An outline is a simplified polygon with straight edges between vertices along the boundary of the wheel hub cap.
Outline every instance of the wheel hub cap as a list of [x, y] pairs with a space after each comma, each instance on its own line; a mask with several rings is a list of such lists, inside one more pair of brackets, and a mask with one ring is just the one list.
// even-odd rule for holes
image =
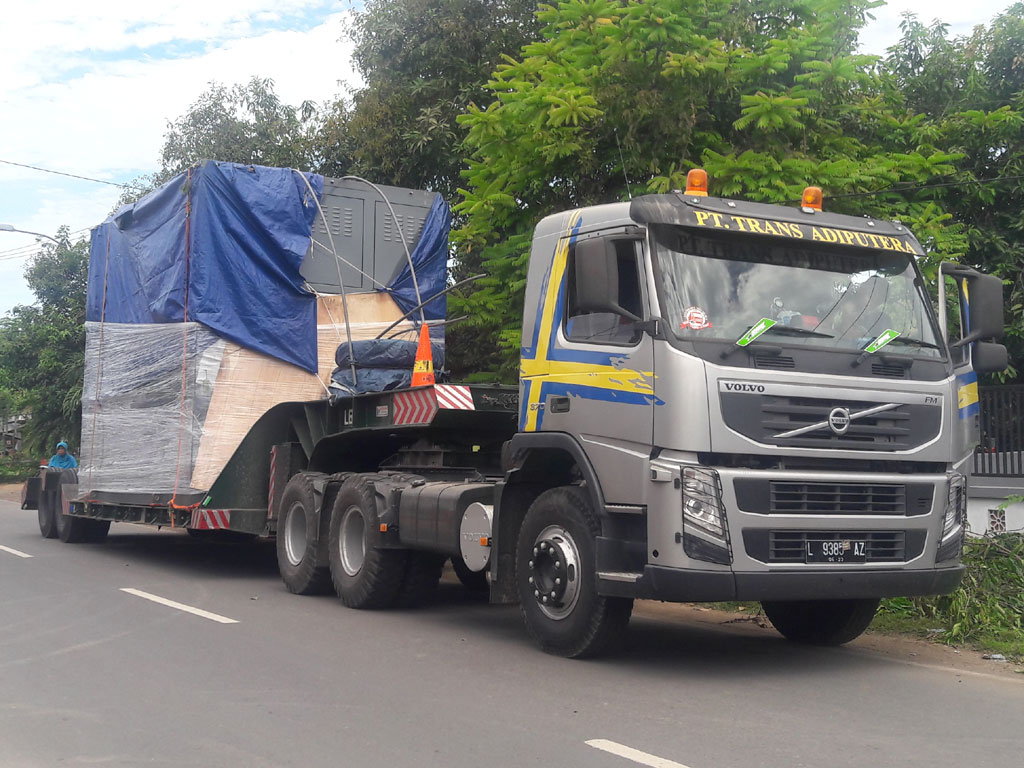
[[532, 559], [528, 562], [529, 582], [533, 589], [534, 598], [542, 611], [550, 618], [558, 620], [565, 618], [571, 613], [579, 597], [580, 570], [578, 549], [570, 534], [561, 526], [549, 526], [537, 536], [532, 552]]

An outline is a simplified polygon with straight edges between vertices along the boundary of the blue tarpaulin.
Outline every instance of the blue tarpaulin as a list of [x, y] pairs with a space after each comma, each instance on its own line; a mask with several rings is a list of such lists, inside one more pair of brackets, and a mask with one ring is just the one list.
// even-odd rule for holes
[[[412, 273], [407, 263], [386, 289], [404, 312], [410, 312], [422, 301], [426, 301], [447, 288], [447, 261], [451, 212], [443, 198], [438, 194], [425, 221], [420, 239], [411, 254], [421, 299], [417, 299]], [[443, 296], [425, 305], [424, 311], [426, 319], [440, 319], [446, 317], [446, 297]], [[410, 315], [414, 320], [419, 318], [419, 310]]]
[[[299, 270], [308, 248], [317, 206], [302, 178], [293, 170], [204, 161], [189, 174], [180, 175], [134, 204], [122, 208], [92, 232], [86, 320], [119, 323], [168, 323], [185, 321], [186, 299], [188, 320], [201, 322], [224, 338], [313, 372], [317, 371], [316, 298], [304, 289]], [[304, 174], [317, 197], [322, 196], [323, 176]]]

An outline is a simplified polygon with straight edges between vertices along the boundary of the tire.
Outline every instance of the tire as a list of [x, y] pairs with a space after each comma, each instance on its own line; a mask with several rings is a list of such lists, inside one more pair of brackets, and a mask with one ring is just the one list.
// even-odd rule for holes
[[465, 564], [463, 560], [460, 556], [453, 556], [451, 560], [453, 571], [463, 586], [472, 592], [485, 592], [489, 590], [489, 585], [486, 569], [478, 572], [470, 570]]
[[331, 513], [329, 548], [330, 571], [335, 590], [344, 605], [358, 609], [382, 608], [392, 606], [398, 597], [405, 579], [407, 552], [403, 550], [391, 550], [376, 548], [375, 543], [379, 520], [376, 491], [371, 476], [353, 475], [344, 482], [335, 499]]
[[57, 537], [56, 516], [56, 511], [57, 503], [53, 493], [41, 491], [39, 496], [37, 516], [40, 532], [43, 538], [50, 539]]
[[58, 508], [55, 512], [57, 536], [63, 543], [81, 543], [87, 541], [94, 521], [84, 518], [64, 514], [62, 509]]
[[327, 544], [320, 535], [320, 511], [317, 506], [313, 483], [307, 474], [301, 473], [292, 477], [282, 494], [276, 539], [277, 562], [280, 574], [288, 591], [301, 595], [324, 594], [331, 592], [331, 580], [330, 569], [325, 565]]
[[436, 591], [446, 559], [444, 555], [421, 552], [409, 552], [406, 559], [405, 572], [395, 605], [401, 608], [412, 608], [420, 606], [428, 602]]
[[[572, 658], [595, 656], [613, 650], [624, 638], [633, 606], [632, 599], [600, 596], [597, 591], [595, 541], [600, 529], [600, 522], [583, 490], [573, 485], [544, 491], [530, 506], [519, 532], [516, 553], [516, 583], [526, 628], [542, 650], [552, 654]], [[540, 593], [549, 590], [556, 592], [554, 597]]]
[[777, 631], [790, 641], [811, 645], [836, 646], [849, 642], [863, 633], [873, 620], [880, 601], [876, 599], [857, 599], [851, 600], [799, 601], [763, 601], [761, 605], [765, 613]]

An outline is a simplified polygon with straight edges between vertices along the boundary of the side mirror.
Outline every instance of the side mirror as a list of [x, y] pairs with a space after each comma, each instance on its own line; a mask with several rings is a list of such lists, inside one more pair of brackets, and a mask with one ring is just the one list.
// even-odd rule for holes
[[[997, 340], [1003, 338], [1005, 331], [1003, 316], [1003, 282], [997, 277], [983, 274], [973, 269], [946, 262], [940, 265], [940, 281], [944, 275], [953, 276], [960, 287], [960, 303], [967, 321], [966, 335], [949, 345], [954, 349], [979, 340], [988, 339]], [[945, 322], [944, 293], [940, 293], [940, 321]], [[945, 286], [941, 281], [940, 287]]]
[[593, 238], [580, 241], [574, 247], [576, 305], [578, 310], [596, 313], [610, 313], [636, 320], [640, 319], [619, 305], [619, 284], [618, 261], [614, 246], [611, 241], [600, 238]]
[[977, 373], [992, 373], [1004, 371], [1008, 366], [1008, 354], [1005, 345], [978, 341], [974, 343], [972, 351], [972, 368]]
[[978, 334], [978, 338], [998, 340], [1004, 337], [1005, 332], [1003, 312], [1003, 283], [998, 277], [982, 274], [967, 278], [967, 295], [964, 299], [967, 305], [970, 326], [969, 335]]

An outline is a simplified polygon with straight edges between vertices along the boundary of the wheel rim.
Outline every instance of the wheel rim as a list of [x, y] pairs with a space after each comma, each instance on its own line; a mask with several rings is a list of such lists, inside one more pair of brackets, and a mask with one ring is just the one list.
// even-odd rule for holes
[[285, 552], [288, 562], [293, 566], [297, 566], [301, 563], [306, 551], [308, 542], [305, 510], [301, 502], [296, 502], [289, 508], [284, 533]]
[[341, 564], [345, 573], [350, 576], [355, 576], [361, 569], [365, 560], [366, 551], [365, 534], [365, 520], [361, 509], [357, 506], [350, 506], [345, 512], [341, 522], [338, 546]]
[[571, 534], [564, 527], [555, 525], [547, 527], [538, 534], [533, 545], [532, 556], [528, 563], [529, 576], [528, 580], [539, 608], [550, 619], [561, 620], [569, 616], [579, 600], [581, 583], [583, 576], [580, 566], [579, 549]]

